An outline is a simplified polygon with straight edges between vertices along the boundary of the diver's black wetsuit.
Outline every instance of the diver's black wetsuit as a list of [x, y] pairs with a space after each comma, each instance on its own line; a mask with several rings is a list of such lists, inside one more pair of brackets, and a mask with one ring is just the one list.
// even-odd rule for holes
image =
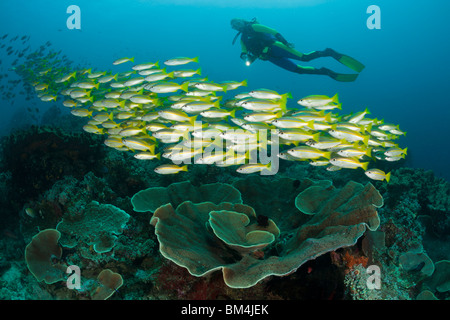
[[[338, 81], [354, 81], [358, 75], [356, 74], [339, 74], [326, 68], [316, 68], [298, 65], [291, 60], [303, 61], [307, 62], [320, 57], [332, 57], [343, 63], [340, 59], [344, 57], [355, 60], [347, 56], [338, 53], [332, 49], [328, 49], [321, 51], [315, 51], [305, 54], [293, 49], [291, 45], [286, 41], [282, 35], [275, 30], [260, 24], [248, 22], [241, 32], [241, 59], [245, 56], [250, 55], [251, 62], [257, 58], [268, 61], [282, 68], [292, 72], [303, 74], [314, 74], [327, 75]], [[359, 63], [362, 66], [358, 66], [360, 72], [364, 66]], [[348, 66], [353, 67], [350, 63]]]

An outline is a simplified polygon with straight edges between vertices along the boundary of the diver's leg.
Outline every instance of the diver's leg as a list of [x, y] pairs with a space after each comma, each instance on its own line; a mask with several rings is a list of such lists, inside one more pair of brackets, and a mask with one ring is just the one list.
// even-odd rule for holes
[[301, 61], [310, 61], [322, 57], [331, 57], [346, 66], [357, 72], [361, 72], [365, 67], [364, 65], [355, 59], [347, 55], [341, 54], [330, 48], [326, 48], [325, 50], [319, 51], [313, 51], [309, 53], [304, 54]]
[[358, 75], [359, 74], [340, 74], [326, 68], [316, 68], [308, 66], [300, 66], [296, 64], [292, 61], [286, 58], [269, 57], [268, 61], [269, 61], [278, 66], [284, 69], [295, 73], [302, 74], [307, 74], [326, 75], [337, 81], [348, 82], [355, 81]]
[[277, 41], [270, 48], [270, 55], [274, 57], [283, 58], [293, 59], [295, 60], [306, 61], [303, 58], [304, 54], [294, 49], [287, 46], [282, 43]]

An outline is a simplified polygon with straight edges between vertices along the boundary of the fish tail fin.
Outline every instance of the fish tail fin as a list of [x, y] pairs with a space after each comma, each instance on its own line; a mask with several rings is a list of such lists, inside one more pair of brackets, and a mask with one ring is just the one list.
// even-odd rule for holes
[[230, 116], [233, 118], [235, 118], [236, 109], [234, 109], [230, 112]]
[[361, 167], [366, 171], [368, 168], [369, 162], [363, 162], [362, 164], [361, 162]]
[[368, 142], [369, 142], [370, 135], [368, 135], [364, 137], [363, 140], [364, 145], [368, 146]]
[[161, 153], [159, 153], [155, 155], [158, 160], [162, 159], [161, 158]]
[[167, 73], [168, 78], [169, 77], [170, 78], [174, 78], [175, 76], [174, 77], [174, 72], [172, 71], [173, 72]]
[[134, 62], [134, 57], [131, 57], [130, 60], [132, 62]]
[[198, 68], [195, 73], [199, 75], [201, 75], [201, 68]]
[[324, 152], [323, 155], [323, 157], [329, 160], [331, 157], [332, 152]]
[[[197, 118], [197, 115], [194, 116], [190, 117], [189, 118], [189, 122], [192, 126], [194, 124]], [[188, 133], [190, 132], [188, 131], [187, 131]]]
[[188, 91], [189, 82], [184, 82], [186, 83], [183, 83], [180, 87], [181, 90], [185, 92], [189, 92]]
[[307, 122], [308, 124], [307, 125], [310, 129], [314, 129], [314, 120], [311, 120]]
[[320, 132], [317, 133], [312, 135], [312, 139], [317, 142], [319, 141], [320, 133]]
[[159, 67], [159, 61], [156, 61], [155, 65], [158, 69]]
[[391, 172], [390, 172], [388, 173], [387, 173], [385, 178], [388, 183], [389, 183], [391, 176]]
[[339, 96], [337, 92], [332, 98], [332, 102], [337, 103], [335, 104], [340, 104], [339, 101]]
[[332, 118], [331, 120], [331, 113], [327, 113], [325, 116], [325, 122], [331, 122]]
[[191, 60], [194, 62], [198, 63], [199, 59], [198, 57], [199, 56], [195, 57]]
[[242, 86], [247, 86], [248, 85], [247, 80], [248, 79], [246, 79], [242, 81]]
[[408, 148], [407, 147], [403, 149], [404, 154], [407, 155], [407, 150]]
[[181, 167], [181, 171], [183, 171], [187, 172], [188, 171], [188, 167], [189, 166], [185, 165]]

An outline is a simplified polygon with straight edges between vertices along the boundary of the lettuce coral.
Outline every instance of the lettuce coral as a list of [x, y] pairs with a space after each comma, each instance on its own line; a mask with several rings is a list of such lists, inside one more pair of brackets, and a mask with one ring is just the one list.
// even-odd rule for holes
[[[294, 183], [285, 179], [279, 179], [280, 184], [292, 185], [292, 190], [303, 192], [316, 201], [321, 201], [320, 207], [314, 203], [311, 207], [315, 208], [313, 216], [308, 216], [304, 223], [294, 217], [302, 215], [293, 205], [286, 207], [284, 212], [279, 212], [276, 205], [267, 206], [264, 211], [265, 220], [252, 213], [254, 209], [245, 204], [223, 202], [219, 204], [208, 202], [195, 203], [187, 200], [177, 206], [167, 203], [156, 209], [151, 220], [160, 244], [160, 250], [163, 256], [188, 269], [192, 275], [201, 276], [222, 268], [225, 283], [231, 288], [249, 288], [270, 275], [282, 276], [293, 272], [304, 263], [325, 253], [343, 247], [354, 245], [367, 229], [376, 230], [380, 223], [376, 208], [383, 206], [383, 198], [370, 182], [364, 186], [353, 181], [349, 182], [341, 189], [337, 189], [329, 183], [315, 184], [310, 181]], [[246, 231], [242, 231], [248, 225], [260, 226], [267, 233], [259, 241], [261, 245], [257, 249], [260, 253], [256, 255], [253, 250], [240, 250]], [[246, 187], [246, 180], [239, 180], [239, 189], [258, 192], [250, 178]], [[279, 235], [271, 237], [268, 230], [270, 224], [263, 224], [270, 218], [279, 229]], [[243, 218], [240, 223], [223, 222], [232, 216], [234, 220]], [[287, 226], [283, 221], [296, 221], [296, 225]], [[231, 242], [231, 238], [241, 240]], [[294, 197], [289, 203], [294, 203]], [[241, 242], [237, 247], [235, 242]], [[327, 198], [322, 197], [326, 192]], [[271, 188], [275, 191], [280, 188]]]
[[33, 237], [31, 242], [25, 247], [25, 260], [28, 268], [38, 281], [43, 281], [48, 284], [51, 284], [63, 280], [65, 268], [61, 267], [58, 263], [62, 255], [62, 248], [59, 246], [58, 241], [61, 235], [60, 232], [54, 229], [47, 229], [41, 231]]

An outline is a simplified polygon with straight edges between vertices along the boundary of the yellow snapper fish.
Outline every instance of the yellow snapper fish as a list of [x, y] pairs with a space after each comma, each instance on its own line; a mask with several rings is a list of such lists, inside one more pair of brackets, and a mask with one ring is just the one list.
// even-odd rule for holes
[[329, 159], [331, 156], [331, 152], [323, 151], [322, 150], [307, 146], [298, 146], [287, 150], [287, 153], [294, 157], [301, 159], [315, 159], [323, 157], [324, 158]]
[[392, 148], [387, 149], [383, 154], [389, 157], [397, 157], [408, 154], [407, 153], [407, 148], [404, 148], [404, 149], [392, 147]]
[[336, 138], [340, 140], [343, 139], [349, 142], [363, 141], [364, 145], [368, 145], [369, 141], [370, 135], [363, 135], [355, 131], [344, 128], [339, 129], [337, 127], [336, 129], [332, 129], [328, 131], [329, 134]]
[[206, 118], [223, 118], [228, 116], [233, 117], [235, 117], [235, 114], [236, 110], [229, 110], [218, 109], [214, 110], [208, 110], [200, 112], [200, 115]]
[[154, 171], [159, 174], [165, 174], [163, 175], [170, 174], [175, 174], [184, 171], [188, 171], [188, 169], [187, 165], [182, 166], [180, 167], [176, 165], [170, 164], [164, 164], [166, 165], [161, 165], [155, 168]]
[[98, 82], [101, 83], [107, 83], [113, 80], [117, 80], [117, 74], [113, 75], [105, 75], [98, 78], [97, 79]]
[[300, 129], [283, 129], [281, 130], [277, 130], [277, 133], [279, 137], [286, 140], [295, 141], [303, 141], [312, 139], [314, 141], [319, 141], [320, 132], [314, 133]]
[[45, 102], [48, 102], [53, 100], [54, 101], [58, 100], [57, 99], [57, 96], [55, 95], [46, 94], [42, 96], [41, 95], [40, 99]]
[[99, 134], [104, 134], [104, 130], [103, 128], [99, 128], [95, 125], [89, 124], [87, 124], [83, 126], [83, 130], [90, 133]]
[[370, 162], [361, 162], [357, 159], [340, 157], [339, 157], [334, 158], [330, 159], [330, 163], [335, 166], [343, 168], [355, 169], [360, 167], [361, 168], [365, 170], [367, 170], [369, 163]]
[[194, 84], [194, 87], [200, 90], [209, 91], [222, 91], [226, 92], [227, 88], [227, 86], [222, 84], [217, 84], [212, 82], [208, 82], [204, 81], [206, 82], [198, 82]]
[[298, 111], [291, 114], [291, 117], [307, 122], [312, 121], [320, 121], [328, 123], [332, 122], [332, 114], [330, 113], [326, 113], [323, 111], [313, 111], [307, 110], [309, 111], [305, 111], [301, 110], [303, 111]]
[[227, 91], [228, 90], [233, 90], [238, 88], [242, 86], [247, 86], [247, 80], [244, 80], [240, 82], [236, 81], [225, 81], [220, 83], [220, 85], [225, 85]]
[[78, 103], [76, 101], [72, 100], [65, 100], [64, 102], [63, 100], [63, 105], [66, 107], [73, 108], [78, 106]]
[[116, 137], [109, 137], [104, 140], [104, 144], [109, 147], [114, 148], [120, 148], [124, 146], [123, 141], [122, 143], [122, 138]]
[[145, 79], [144, 77], [137, 77], [128, 80], [124, 82], [124, 85], [128, 87], [134, 86], [142, 83], [146, 80]]
[[77, 73], [76, 70], [75, 72], [64, 75], [55, 79], [55, 83], [62, 83], [67, 81], [71, 79], [71, 78], [75, 78], [75, 77]]
[[119, 133], [121, 136], [126, 137], [135, 136], [141, 134], [146, 134], [146, 129], [144, 128], [142, 128], [130, 126], [131, 127], [122, 128]]
[[71, 113], [76, 116], [81, 117], [91, 117], [93, 113], [92, 109], [91, 111], [87, 109], [83, 108], [78, 108], [76, 109], [71, 109]]
[[154, 154], [150, 152], [140, 152], [136, 154], [134, 154], [134, 156], [135, 158], [141, 160], [151, 160], [156, 159], [160, 160], [160, 153]]
[[136, 71], [140, 71], [150, 69], [154, 67], [158, 68], [159, 67], [159, 63], [158, 61], [154, 63], [152, 62], [139, 64], [132, 67], [132, 69]]
[[244, 120], [251, 122], [270, 122], [282, 116], [281, 112], [276, 113], [270, 112], [253, 112], [253, 113], [245, 115]]
[[277, 100], [259, 99], [253, 98], [255, 99], [248, 99], [241, 104], [242, 107], [249, 110], [256, 111], [261, 111], [268, 110], [266, 111], [275, 110], [280, 110], [284, 112], [286, 112], [286, 102], [281, 100]]
[[185, 103], [181, 108], [182, 110], [189, 113], [199, 113], [208, 110], [212, 108], [217, 108], [217, 110], [220, 106], [220, 102], [221, 101], [217, 100], [213, 102], [209, 101], [200, 101], [195, 100]]
[[198, 63], [198, 57], [191, 58], [185, 57], [179, 57], [175, 58], [169, 59], [165, 61], [164, 62], [165, 65], [174, 66], [183, 65], [187, 64], [191, 62], [195, 62]]
[[275, 91], [267, 89], [259, 89], [257, 90], [253, 90], [248, 93], [251, 97], [258, 99], [279, 100], [279, 99], [284, 100], [291, 98], [292, 100], [292, 94], [290, 93], [280, 94]]
[[185, 122], [194, 123], [197, 117], [198, 116], [193, 116], [191, 117], [183, 111], [175, 109], [167, 109], [158, 111], [160, 117], [170, 121], [183, 122]]
[[128, 58], [129, 57], [126, 57], [118, 59], [113, 62], [113, 65], [118, 65], [128, 62], [134, 62], [134, 57]]
[[187, 93], [189, 84], [188, 82], [181, 84], [176, 83], [172, 82], [159, 82], [155, 83], [151, 83], [145, 86], [144, 89], [156, 93], [171, 93], [180, 90], [181, 90]]
[[253, 164], [245, 164], [239, 167], [236, 171], [243, 174], [248, 174], [253, 173], [260, 172], [264, 170], [270, 170], [271, 166], [271, 163], [267, 164], [262, 164], [257, 163]]
[[300, 128], [308, 126], [308, 122], [300, 120], [296, 118], [288, 117], [283, 117], [275, 120], [270, 123], [278, 128], [284, 129], [293, 128]]
[[89, 76], [86, 76], [90, 79], [95, 79], [105, 75], [107, 73], [104, 71], [100, 71], [96, 72], [93, 72], [87, 75]]
[[150, 143], [144, 139], [142, 139], [134, 137], [128, 137], [122, 139], [123, 144], [127, 147], [132, 150], [149, 151], [149, 152], [154, 153], [155, 148], [155, 144]]
[[390, 172], [386, 174], [385, 172], [379, 169], [372, 168], [374, 169], [365, 170], [365, 175], [369, 177], [371, 179], [381, 181], [386, 180], [388, 183], [390, 180], [391, 174]]
[[358, 158], [364, 155], [371, 157], [371, 148], [364, 149], [364, 148], [351, 147], [347, 147], [337, 151], [337, 154], [343, 157], [352, 158]]
[[324, 149], [331, 149], [341, 144], [342, 140], [335, 139], [333, 138], [324, 137], [320, 137], [316, 140], [312, 139], [313, 140], [308, 140], [305, 144], [309, 146], [314, 148], [323, 150]]
[[173, 73], [174, 77], [178, 78], [191, 77], [195, 75], [195, 74], [200, 75], [201, 75], [201, 68], [200, 68], [196, 70], [177, 70], [173, 71]]
[[339, 99], [338, 94], [336, 94], [332, 97], [331, 97], [324, 95], [310, 95], [301, 99], [297, 101], [297, 103], [303, 106], [310, 108], [322, 107], [326, 105], [333, 104], [339, 104]]
[[356, 113], [355, 115], [350, 115], [347, 120], [347, 122], [352, 123], [358, 123], [368, 114], [370, 114], [370, 112], [367, 107], [364, 111]]
[[163, 72], [156, 72], [158, 73], [153, 73], [149, 75], [145, 76], [145, 81], [150, 82], [154, 82], [163, 80], [167, 78], [173, 78], [175, 77], [174, 72], [167, 73]]

